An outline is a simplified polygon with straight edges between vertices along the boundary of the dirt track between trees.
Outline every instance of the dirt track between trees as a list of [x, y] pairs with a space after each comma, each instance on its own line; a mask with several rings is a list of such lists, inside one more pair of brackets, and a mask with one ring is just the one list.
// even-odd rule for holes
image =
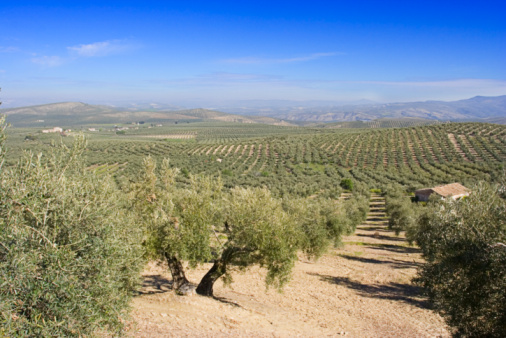
[[[294, 268], [292, 280], [280, 294], [275, 290], [266, 290], [264, 283], [265, 271], [255, 267], [243, 274], [235, 273], [232, 288], [225, 287], [219, 280], [215, 286], [215, 299], [196, 295], [188, 297], [178, 296], [172, 292], [170, 275], [165, 267], [150, 263], [144, 273], [144, 284], [140, 295], [133, 300], [133, 317], [126, 334], [135, 337], [220, 337], [224, 336], [287, 337], [299, 336], [304, 337], [338, 336], [361, 337], [449, 337], [446, 326], [440, 317], [429, 309], [429, 305], [410, 282], [422, 260], [418, 249], [408, 245], [402, 236], [398, 237], [384, 226], [384, 199], [373, 195], [368, 220], [358, 228], [355, 234], [344, 239], [345, 247], [333, 250], [316, 262], [300, 257]], [[195, 270], [188, 270], [187, 275], [192, 282], [198, 282], [210, 266], [205, 266]]]

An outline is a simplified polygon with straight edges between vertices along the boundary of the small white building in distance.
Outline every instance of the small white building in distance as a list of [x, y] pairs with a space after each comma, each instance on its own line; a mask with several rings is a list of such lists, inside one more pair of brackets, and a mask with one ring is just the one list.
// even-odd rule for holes
[[453, 183], [445, 185], [438, 186], [431, 188], [426, 188], [415, 191], [415, 197], [420, 201], [428, 201], [430, 196], [434, 193], [443, 198], [451, 198], [455, 200], [465, 196], [469, 196], [471, 191], [469, 189], [458, 183]]
[[63, 129], [59, 127], [53, 127], [55, 128], [44, 130], [42, 130], [42, 133], [54, 133], [61, 132], [59, 133], [63, 132]]

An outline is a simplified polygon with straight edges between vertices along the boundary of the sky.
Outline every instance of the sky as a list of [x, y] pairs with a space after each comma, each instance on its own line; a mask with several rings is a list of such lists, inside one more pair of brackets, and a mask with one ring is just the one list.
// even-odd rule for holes
[[191, 106], [211, 104], [218, 102], [249, 100], [335, 101], [346, 102], [369, 100], [376, 102], [393, 102], [466, 99], [477, 95], [490, 96], [506, 95], [506, 1], [336, 1], [162, 1], [2, 1], [0, 5], [0, 80], [2, 107], [68, 101], [106, 104], [152, 102]]

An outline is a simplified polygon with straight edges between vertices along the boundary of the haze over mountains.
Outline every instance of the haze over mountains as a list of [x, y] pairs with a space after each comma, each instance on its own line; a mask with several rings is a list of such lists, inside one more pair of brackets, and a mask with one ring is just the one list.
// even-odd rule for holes
[[477, 96], [470, 99], [449, 102], [438, 101], [413, 102], [378, 104], [346, 104], [338, 106], [318, 105], [309, 106], [305, 105], [296, 105], [275, 107], [266, 105], [262, 106], [237, 108], [219, 107], [220, 110], [231, 113], [253, 115], [262, 115], [292, 121], [315, 121], [324, 122], [370, 120], [385, 118], [400, 118], [413, 117], [426, 119], [449, 120], [483, 119], [497, 117], [506, 117], [506, 95], [494, 97]]
[[388, 118], [393, 119], [412, 118], [449, 121], [470, 120], [506, 123], [506, 95], [494, 97], [477, 96], [470, 99], [449, 102], [435, 101], [377, 104], [354, 104], [334, 105], [330, 102], [309, 101], [305, 102], [287, 101], [232, 101], [216, 104], [208, 109], [188, 109], [173, 105], [153, 103], [147, 104], [133, 104], [116, 107], [105, 105], [93, 105], [77, 102], [68, 102], [4, 109], [0, 109], [0, 113], [7, 115], [7, 120], [15, 126], [60, 125], [81, 125], [111, 123], [115, 124], [142, 121], [147, 123], [162, 122], [181, 122], [220, 121], [246, 123], [261, 123], [275, 125], [293, 125], [299, 123], [351, 121], [364, 121]]

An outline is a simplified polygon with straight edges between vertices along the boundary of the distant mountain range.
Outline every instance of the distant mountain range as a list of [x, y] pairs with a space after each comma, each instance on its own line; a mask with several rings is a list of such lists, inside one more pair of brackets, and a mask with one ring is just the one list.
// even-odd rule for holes
[[[61, 125], [59, 126], [70, 126], [100, 124], [120, 124], [143, 121], [147, 123], [163, 123], [213, 121], [245, 123], [259, 123], [275, 125], [294, 125], [346, 121], [368, 121], [382, 119], [401, 119], [412, 118], [432, 120], [455, 121], [461, 120], [488, 121], [495, 123], [506, 123], [506, 95], [495, 97], [488, 97], [478, 96], [470, 99], [450, 102], [436, 101], [378, 104], [366, 104], [335, 106], [282, 106], [279, 101], [275, 106], [267, 106], [265, 101], [257, 108], [253, 104], [246, 107], [218, 107], [221, 111], [200, 108], [196, 109], [177, 109], [178, 107], [160, 104], [138, 105], [131, 105], [127, 107], [115, 107], [103, 105], [93, 105], [77, 102], [66, 102], [14, 108], [0, 109], [0, 114], [7, 114], [7, 121], [13, 125], [19, 127]], [[286, 100], [285, 104], [294, 103]]]
[[289, 121], [324, 122], [349, 121], [364, 121], [385, 118], [418, 118], [435, 120], [477, 120], [495, 118], [506, 118], [506, 95], [494, 97], [477, 96], [470, 99], [449, 102], [441, 101], [410, 102], [404, 103], [372, 104], [329, 106], [315, 106], [311, 107], [305, 106], [267, 107], [229, 108], [220, 108], [220, 110], [230, 113], [268, 116]]
[[56, 125], [68, 127], [69, 126], [89, 125], [98, 124], [121, 124], [137, 122], [154, 123], [199, 122], [213, 121], [247, 123], [258, 123], [289, 126], [291, 123], [270, 117], [256, 116], [251, 117], [231, 114], [205, 109], [192, 109], [172, 111], [168, 111], [158, 110], [153, 108], [149, 110], [125, 110], [103, 105], [93, 105], [77, 102], [65, 102], [16, 108], [0, 109], [0, 114], [5, 114], [7, 121], [16, 127], [51, 126]]

